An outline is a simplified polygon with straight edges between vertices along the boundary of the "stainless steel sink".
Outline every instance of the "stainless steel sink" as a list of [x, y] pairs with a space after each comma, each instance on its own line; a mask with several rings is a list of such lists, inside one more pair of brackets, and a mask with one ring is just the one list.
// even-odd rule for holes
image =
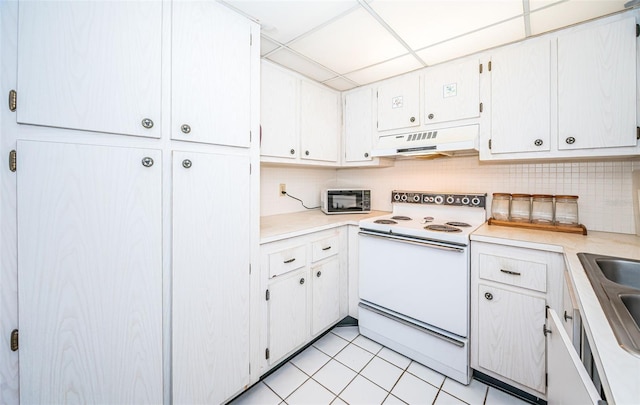
[[605, 314], [621, 347], [635, 355], [640, 357], [640, 260], [636, 260], [586, 253], [579, 253], [578, 256], [598, 298]]

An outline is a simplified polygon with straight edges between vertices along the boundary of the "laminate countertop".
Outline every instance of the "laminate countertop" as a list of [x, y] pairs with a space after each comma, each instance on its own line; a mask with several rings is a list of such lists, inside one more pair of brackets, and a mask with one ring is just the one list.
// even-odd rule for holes
[[640, 404], [640, 356], [635, 356], [620, 347], [607, 320], [588, 278], [577, 256], [581, 252], [607, 255], [640, 260], [640, 237], [634, 235], [597, 232], [590, 232], [586, 236], [575, 234], [514, 228], [485, 224], [470, 235], [472, 240], [563, 253], [565, 257], [565, 262], [576, 294], [583, 323], [603, 385], [609, 404]]
[[311, 210], [299, 212], [274, 215], [261, 217], [260, 243], [262, 244], [323, 230], [337, 227], [345, 225], [357, 225], [360, 220], [367, 218], [380, 216], [389, 214], [389, 212], [383, 211], [372, 211], [366, 214], [341, 214], [327, 215], [319, 210]]

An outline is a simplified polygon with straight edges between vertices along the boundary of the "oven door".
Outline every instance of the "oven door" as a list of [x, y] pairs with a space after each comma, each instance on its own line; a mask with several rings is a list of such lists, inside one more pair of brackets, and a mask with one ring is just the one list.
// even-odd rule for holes
[[468, 246], [459, 246], [446, 243], [422, 241], [394, 235], [389, 236], [363, 231], [359, 232], [359, 293], [361, 299], [398, 313], [463, 337], [468, 336], [469, 298], [469, 255]]

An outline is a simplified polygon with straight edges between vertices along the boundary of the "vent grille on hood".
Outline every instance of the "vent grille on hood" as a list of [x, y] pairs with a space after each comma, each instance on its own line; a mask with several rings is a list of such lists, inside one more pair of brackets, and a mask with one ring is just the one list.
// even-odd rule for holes
[[387, 135], [380, 136], [376, 147], [372, 152], [372, 156], [386, 157], [393, 156], [420, 156], [434, 154], [456, 155], [471, 154], [476, 154], [478, 150], [479, 125], [468, 125], [457, 127], [440, 129], [436, 130]]

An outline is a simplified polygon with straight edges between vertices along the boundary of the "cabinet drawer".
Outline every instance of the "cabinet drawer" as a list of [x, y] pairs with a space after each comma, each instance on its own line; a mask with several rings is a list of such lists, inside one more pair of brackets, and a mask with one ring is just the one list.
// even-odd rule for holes
[[312, 244], [312, 262], [315, 262], [331, 256], [335, 255], [339, 253], [339, 239], [338, 235], [337, 235], [317, 241]]
[[271, 278], [288, 272], [302, 267], [306, 265], [306, 245], [302, 245], [269, 254], [269, 278]]
[[506, 284], [542, 292], [546, 292], [547, 278], [547, 264], [539, 262], [511, 258], [481, 253], [479, 256], [479, 277], [486, 280], [490, 280]]

